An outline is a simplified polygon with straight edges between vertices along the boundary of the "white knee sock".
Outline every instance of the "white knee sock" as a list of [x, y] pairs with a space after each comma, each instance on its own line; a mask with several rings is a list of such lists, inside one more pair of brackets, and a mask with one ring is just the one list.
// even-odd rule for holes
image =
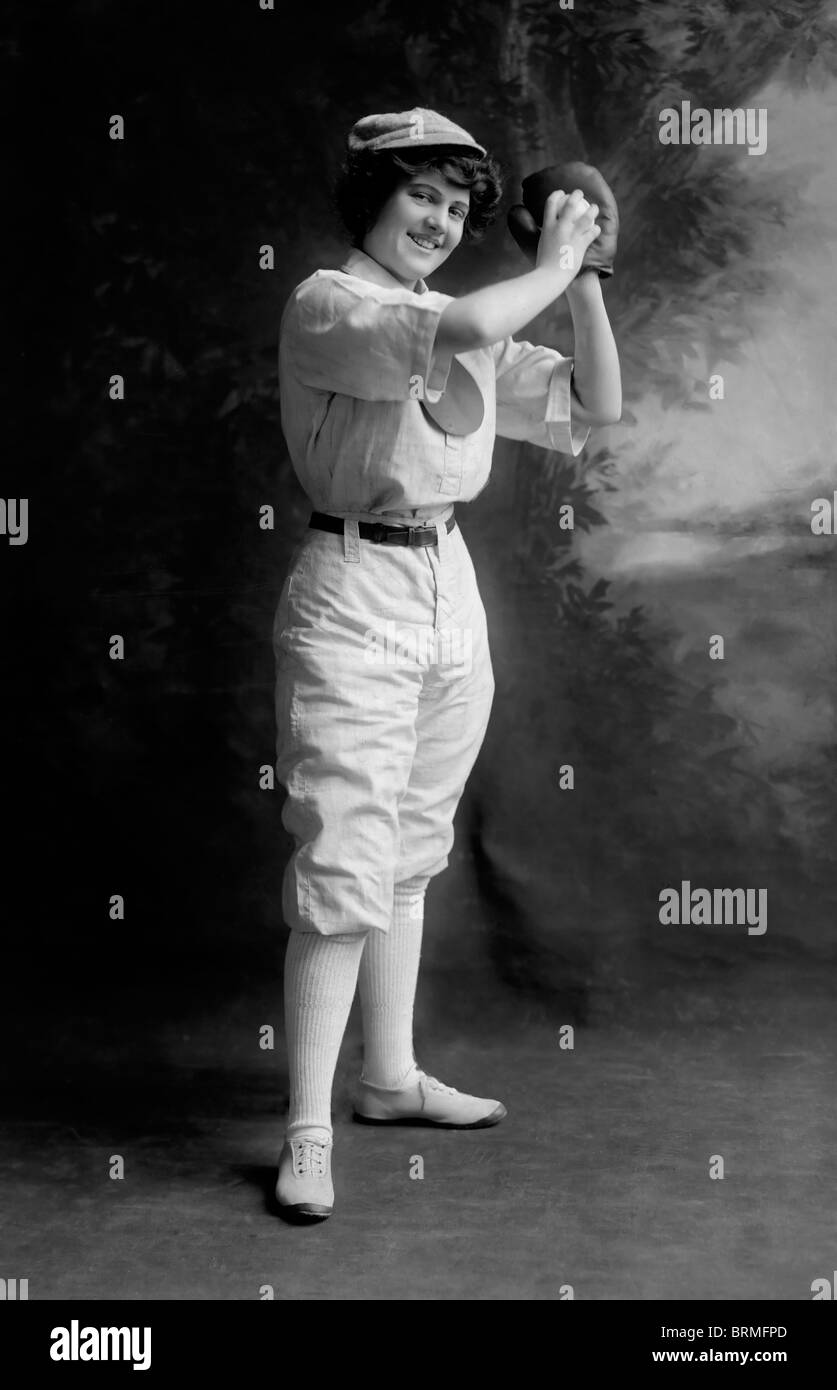
[[366, 937], [365, 933], [329, 936], [292, 930], [286, 951], [284, 973], [285, 1021], [290, 1087], [289, 1111], [286, 1138], [295, 1137], [304, 1132], [324, 1130], [323, 1140], [332, 1138], [331, 1101], [334, 1074], [356, 987], [360, 961]]
[[428, 880], [414, 879], [396, 885], [391, 925], [388, 934], [373, 929], [369, 932], [361, 961], [358, 984], [362, 1010], [364, 1049], [363, 1081], [388, 1089], [399, 1089], [414, 1082], [418, 1073], [413, 1050], [413, 1015], [423, 930], [424, 897]]

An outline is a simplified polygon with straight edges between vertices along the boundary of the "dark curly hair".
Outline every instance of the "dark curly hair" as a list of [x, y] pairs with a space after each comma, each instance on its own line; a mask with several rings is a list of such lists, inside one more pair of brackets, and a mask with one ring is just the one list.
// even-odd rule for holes
[[367, 233], [374, 225], [385, 202], [402, 183], [416, 174], [432, 169], [454, 182], [470, 189], [470, 207], [465, 219], [462, 240], [478, 242], [495, 220], [502, 195], [500, 167], [491, 156], [479, 157], [463, 154], [460, 147], [439, 145], [414, 150], [357, 151], [348, 153], [333, 185], [332, 199], [335, 210], [354, 247], [360, 248]]

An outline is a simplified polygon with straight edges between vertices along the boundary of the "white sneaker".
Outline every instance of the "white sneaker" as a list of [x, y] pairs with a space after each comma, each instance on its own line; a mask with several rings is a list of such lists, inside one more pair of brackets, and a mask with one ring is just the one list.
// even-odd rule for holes
[[359, 1122], [374, 1124], [413, 1124], [462, 1129], [486, 1127], [499, 1123], [507, 1114], [506, 1106], [496, 1100], [471, 1096], [444, 1085], [435, 1078], [419, 1071], [417, 1081], [402, 1090], [391, 1090], [374, 1086], [361, 1080], [354, 1116]]
[[331, 1155], [334, 1141], [320, 1142], [303, 1134], [286, 1140], [281, 1151], [275, 1193], [277, 1201], [284, 1210], [299, 1217], [315, 1220], [325, 1219], [333, 1213], [334, 1193], [331, 1171]]

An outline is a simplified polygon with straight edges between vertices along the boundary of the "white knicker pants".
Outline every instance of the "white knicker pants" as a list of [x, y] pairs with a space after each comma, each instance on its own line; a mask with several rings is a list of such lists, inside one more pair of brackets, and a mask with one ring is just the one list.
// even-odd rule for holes
[[449, 533], [437, 526], [438, 545], [423, 547], [390, 546], [359, 538], [354, 522], [346, 521], [346, 536], [310, 529], [294, 553], [276, 610], [273, 637], [276, 664], [277, 776], [288, 791], [282, 821], [296, 842], [283, 882], [283, 913], [290, 928], [329, 935], [390, 928], [394, 883], [437, 874], [446, 867], [453, 842], [453, 817], [486, 732], [494, 690], [484, 611], [470, 555], [458, 525]]

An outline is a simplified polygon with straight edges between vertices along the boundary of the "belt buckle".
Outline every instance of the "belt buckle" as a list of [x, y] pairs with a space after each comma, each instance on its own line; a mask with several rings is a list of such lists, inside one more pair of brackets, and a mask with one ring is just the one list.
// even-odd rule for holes
[[423, 525], [412, 526], [408, 527], [408, 537], [407, 544], [410, 546], [419, 546], [425, 543], [421, 540], [414, 540], [413, 537], [418, 534], [425, 536], [432, 531], [435, 538], [435, 529], [422, 524]]

